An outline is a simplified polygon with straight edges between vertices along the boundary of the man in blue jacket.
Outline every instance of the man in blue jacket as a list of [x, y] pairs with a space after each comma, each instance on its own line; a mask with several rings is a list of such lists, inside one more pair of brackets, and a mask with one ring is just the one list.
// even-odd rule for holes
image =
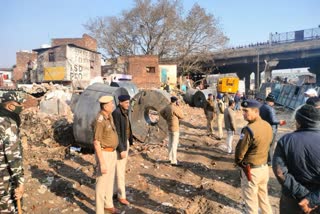
[[271, 126], [273, 131], [273, 136], [268, 155], [268, 165], [271, 166], [273, 153], [275, 140], [277, 132], [278, 126], [279, 125], [281, 126], [285, 124], [286, 122], [283, 120], [278, 120], [276, 116], [274, 108], [273, 108], [275, 100], [275, 96], [270, 93], [265, 100], [264, 104], [260, 107], [260, 117], [264, 120], [268, 122]]
[[278, 142], [273, 159], [273, 169], [274, 173], [282, 187], [282, 193], [280, 201], [280, 213], [288, 213], [292, 214], [299, 213], [320, 213], [320, 109], [315, 105], [306, 104], [297, 111], [295, 117], [297, 130], [282, 137]]
[[120, 95], [118, 98], [119, 104], [112, 114], [114, 121], [115, 126], [117, 131], [119, 142], [117, 149], [116, 178], [115, 187], [114, 189], [117, 193], [119, 202], [124, 205], [130, 205], [129, 201], [126, 199], [125, 182], [125, 177], [126, 167], [128, 156], [129, 150], [129, 146], [132, 145], [133, 137], [131, 127], [131, 122], [129, 116], [130, 96], [128, 95]]

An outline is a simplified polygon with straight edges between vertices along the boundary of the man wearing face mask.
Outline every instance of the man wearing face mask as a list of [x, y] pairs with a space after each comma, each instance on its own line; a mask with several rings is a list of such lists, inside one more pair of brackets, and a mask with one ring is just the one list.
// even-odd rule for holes
[[1, 213], [17, 213], [18, 206], [20, 205], [20, 200], [24, 192], [24, 176], [22, 151], [22, 147], [21, 142], [19, 138], [19, 127], [21, 123], [20, 117], [19, 115], [23, 109], [23, 106], [21, 104], [23, 100], [16, 91], [11, 91], [5, 92], [0, 96], [1, 101], [0, 108], [0, 209]]

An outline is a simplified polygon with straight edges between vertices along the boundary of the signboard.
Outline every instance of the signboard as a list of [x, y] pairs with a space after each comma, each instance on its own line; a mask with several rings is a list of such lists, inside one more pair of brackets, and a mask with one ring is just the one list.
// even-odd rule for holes
[[53, 81], [64, 80], [65, 76], [65, 68], [63, 67], [48, 67], [44, 68], [44, 81]]

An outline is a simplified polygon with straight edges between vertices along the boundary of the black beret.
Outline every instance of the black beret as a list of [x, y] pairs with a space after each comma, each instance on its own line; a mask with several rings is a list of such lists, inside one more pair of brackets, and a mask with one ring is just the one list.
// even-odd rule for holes
[[241, 104], [242, 107], [247, 108], [260, 108], [261, 104], [261, 103], [255, 100], [251, 99], [246, 99], [248, 100], [244, 100]]
[[120, 95], [119, 97], [118, 95], [118, 100], [121, 102], [125, 101], [130, 100], [130, 96], [128, 95]]
[[306, 104], [301, 107], [301, 108], [297, 110], [295, 117], [295, 118], [302, 128], [319, 128], [320, 126], [320, 109], [315, 107], [315, 106], [307, 104]]
[[265, 100], [267, 101], [274, 102], [276, 101], [274, 100], [276, 100], [274, 95], [271, 93], [269, 93]]
[[211, 93], [209, 93], [208, 96], [213, 96], [213, 94]]
[[170, 98], [171, 102], [175, 102], [179, 99], [177, 97], [173, 96]]

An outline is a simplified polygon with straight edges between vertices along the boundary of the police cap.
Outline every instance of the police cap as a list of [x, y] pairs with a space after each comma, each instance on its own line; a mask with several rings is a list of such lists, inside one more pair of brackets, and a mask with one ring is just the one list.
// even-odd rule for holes
[[0, 98], [2, 103], [10, 101], [14, 101], [18, 103], [23, 103], [25, 100], [21, 93], [20, 93], [17, 91], [1, 91], [0, 94]]
[[128, 95], [120, 95], [119, 97], [118, 95], [118, 99], [121, 103], [122, 102], [129, 100], [130, 100], [130, 96]]
[[261, 103], [257, 101], [252, 99], [247, 99], [249, 100], [244, 100], [241, 104], [242, 107], [247, 108], [260, 108], [261, 104]]
[[171, 102], [175, 102], [179, 99], [177, 97], [173, 96], [170, 98]]
[[99, 102], [102, 103], [108, 103], [112, 101], [113, 101], [113, 96], [103, 96], [99, 98]]
[[275, 96], [271, 93], [269, 93], [265, 100], [271, 102], [275, 102]]

